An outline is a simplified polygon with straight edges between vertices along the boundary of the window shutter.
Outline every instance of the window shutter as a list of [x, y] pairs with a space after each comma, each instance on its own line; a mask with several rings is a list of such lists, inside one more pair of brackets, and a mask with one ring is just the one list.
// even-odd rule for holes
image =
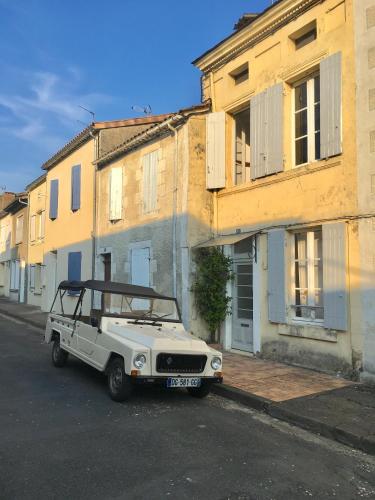
[[226, 116], [225, 112], [215, 112], [207, 115], [206, 130], [206, 189], [219, 189], [225, 187], [225, 167], [226, 161], [225, 150], [226, 152], [225, 127]]
[[77, 165], [72, 167], [71, 176], [71, 210], [76, 211], [80, 209], [81, 187], [81, 165]]
[[81, 252], [69, 252], [68, 257], [68, 280], [71, 281], [80, 281], [81, 279], [81, 264], [82, 256]]
[[43, 211], [40, 213], [39, 220], [39, 237], [42, 238], [44, 237], [45, 229], [45, 211]]
[[110, 212], [109, 219], [113, 221], [122, 219], [122, 167], [116, 167], [112, 169], [110, 175]]
[[36, 217], [34, 214], [32, 217], [31, 215], [30, 228], [30, 240], [31, 242], [35, 241], [36, 237]]
[[275, 323], [286, 323], [285, 283], [285, 230], [275, 230], [268, 233], [268, 295], [269, 317], [269, 321]]
[[250, 137], [251, 159], [251, 179], [255, 179], [278, 172], [283, 170], [283, 85], [281, 83], [267, 89], [263, 92], [253, 97], [250, 102]]
[[157, 209], [157, 196], [158, 168], [158, 151], [150, 153], [150, 159], [149, 182], [149, 211], [152, 212]]
[[266, 162], [266, 175], [283, 171], [283, 84], [281, 83], [270, 87], [267, 91], [267, 142], [268, 148]]
[[250, 138], [251, 160], [250, 166], [251, 176], [252, 180], [266, 175], [266, 118], [266, 91], [254, 96], [250, 102]]
[[31, 289], [35, 289], [35, 265], [31, 265], [29, 269], [30, 271], [30, 287]]
[[324, 327], [337, 330], [347, 330], [347, 301], [346, 278], [346, 223], [333, 223], [322, 225], [323, 241], [323, 285], [324, 307]]
[[59, 182], [56, 178], [55, 180], [51, 180], [50, 185], [50, 209], [49, 216], [51, 220], [53, 220], [57, 218], [58, 214], [58, 200]]
[[149, 194], [150, 188], [150, 157], [149, 155], [145, 155], [142, 159], [143, 175], [143, 213], [148, 213], [149, 211], [150, 193]]
[[341, 86], [342, 62], [342, 54], [339, 52], [322, 60], [320, 64], [320, 87], [321, 133], [321, 158], [328, 158], [342, 153], [342, 113], [341, 109], [342, 105], [342, 90]]

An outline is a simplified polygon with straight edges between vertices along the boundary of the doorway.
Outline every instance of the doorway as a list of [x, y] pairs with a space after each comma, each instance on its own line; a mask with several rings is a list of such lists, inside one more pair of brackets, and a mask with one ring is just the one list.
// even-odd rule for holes
[[233, 254], [233, 266], [234, 280], [232, 286], [232, 341], [231, 348], [253, 353], [253, 282], [252, 237], [235, 244]]

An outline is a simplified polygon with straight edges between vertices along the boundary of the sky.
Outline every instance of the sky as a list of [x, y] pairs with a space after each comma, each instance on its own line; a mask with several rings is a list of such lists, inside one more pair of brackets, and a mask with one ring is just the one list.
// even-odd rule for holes
[[92, 116], [78, 106], [84, 107], [95, 112], [95, 120], [100, 121], [142, 116], [142, 111], [132, 111], [132, 106], [150, 106], [154, 114], [172, 112], [200, 102], [200, 71], [190, 63], [232, 32], [234, 23], [246, 12], [259, 12], [271, 4], [271, 0], [84, 0], [0, 0], [0, 190], [21, 192], [29, 182], [41, 175], [41, 165], [92, 120]]

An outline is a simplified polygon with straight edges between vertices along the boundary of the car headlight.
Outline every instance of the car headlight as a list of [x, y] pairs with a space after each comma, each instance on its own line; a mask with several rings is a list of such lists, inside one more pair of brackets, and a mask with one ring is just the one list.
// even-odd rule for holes
[[142, 369], [146, 362], [146, 358], [144, 354], [137, 354], [134, 359], [133, 362], [134, 366], [138, 369]]
[[211, 365], [212, 369], [216, 371], [220, 369], [222, 364], [221, 358], [219, 357], [213, 357], [211, 361]]

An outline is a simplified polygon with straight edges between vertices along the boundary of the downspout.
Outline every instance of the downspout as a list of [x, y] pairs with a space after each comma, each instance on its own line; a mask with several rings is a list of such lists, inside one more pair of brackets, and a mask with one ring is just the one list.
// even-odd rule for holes
[[[97, 222], [97, 169], [97, 165], [93, 164], [94, 171], [93, 190], [93, 214], [92, 247], [92, 269], [91, 273], [92, 275], [92, 279], [95, 279], [96, 257], [96, 252]], [[90, 135], [93, 139], [94, 155], [94, 160], [98, 159], [98, 136], [95, 136], [91, 128]], [[94, 307], [94, 291], [91, 292], [91, 309], [95, 308]]]
[[172, 217], [172, 252], [173, 274], [173, 297], [177, 297], [177, 272], [176, 253], [176, 249], [177, 217], [177, 184], [178, 162], [178, 131], [168, 121], [167, 125], [174, 135], [175, 142], [174, 155], [173, 182], [173, 197], [172, 208], [173, 212]]

